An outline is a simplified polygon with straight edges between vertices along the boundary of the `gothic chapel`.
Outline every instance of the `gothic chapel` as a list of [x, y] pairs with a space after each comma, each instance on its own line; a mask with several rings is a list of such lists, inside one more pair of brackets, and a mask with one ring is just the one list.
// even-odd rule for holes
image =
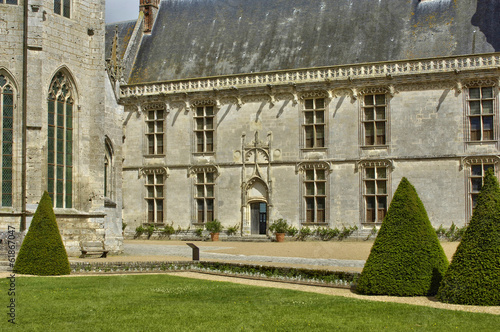
[[227, 228], [237, 226], [240, 237], [266, 237], [271, 222], [282, 217], [297, 228], [358, 226], [357, 236], [363, 237], [381, 224], [400, 179], [405, 176], [415, 186], [435, 227], [468, 224], [486, 169], [500, 170], [500, 1], [481, 0], [140, 0], [138, 20], [104, 24], [104, 0], [0, 0], [0, 136], [1, 182], [0, 232], [11, 226], [21, 231], [27, 228], [43, 191], [49, 191], [68, 254], [77, 254], [81, 241], [100, 240], [115, 254], [122, 250], [123, 237], [132, 237], [137, 226], [170, 224], [191, 232], [216, 218]]

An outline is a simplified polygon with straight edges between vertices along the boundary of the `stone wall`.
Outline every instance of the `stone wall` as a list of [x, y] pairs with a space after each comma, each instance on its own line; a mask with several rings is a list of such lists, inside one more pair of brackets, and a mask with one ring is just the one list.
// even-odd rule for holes
[[[71, 209], [56, 209], [56, 215], [65, 215], [61, 229], [69, 253], [78, 247], [79, 236], [78, 229], [85, 228], [92, 230], [94, 238], [104, 240], [106, 231], [111, 252], [121, 252], [121, 193], [118, 189], [114, 197], [117, 208], [105, 208], [104, 173], [105, 137], [109, 137], [115, 147], [115, 160], [121, 161], [121, 115], [119, 109], [114, 106], [106, 108], [105, 82], [106, 78], [104, 55], [104, 0], [73, 0], [70, 18], [54, 13], [54, 5], [52, 0], [31, 0], [29, 4], [29, 13], [27, 103], [27, 196], [28, 224], [42, 194], [47, 188], [47, 129], [48, 125], [47, 102], [51, 82], [58, 72], [63, 72], [71, 83], [74, 102], [73, 123], [73, 197]], [[16, 83], [17, 94], [15, 116], [16, 126], [14, 143], [15, 159], [15, 188], [21, 188], [21, 152], [22, 132], [21, 127], [22, 109], [21, 96], [23, 84], [22, 80], [23, 48], [22, 38], [23, 20], [23, 4], [21, 0], [18, 5], [1, 5], [2, 19], [0, 23], [2, 45], [8, 45], [0, 51], [0, 69], [10, 73]], [[14, 193], [13, 213], [21, 213], [21, 190]], [[115, 188], [121, 188], [121, 162], [116, 162]], [[94, 223], [86, 215], [97, 213], [97, 219]], [[0, 227], [7, 227], [7, 220], [3, 218]]]

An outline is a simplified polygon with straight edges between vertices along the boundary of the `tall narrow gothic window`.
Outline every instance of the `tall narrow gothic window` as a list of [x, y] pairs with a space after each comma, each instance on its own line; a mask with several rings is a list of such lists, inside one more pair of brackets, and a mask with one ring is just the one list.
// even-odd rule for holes
[[150, 155], [160, 155], [164, 154], [164, 110], [151, 110], [147, 112], [147, 117], [146, 121], [147, 129], [148, 152], [146, 152]]
[[5, 76], [0, 75], [0, 94], [1, 128], [1, 159], [2, 164], [1, 185], [2, 185], [1, 198], [2, 206], [12, 206], [13, 176], [13, 136], [14, 104], [14, 94], [12, 85]]
[[164, 174], [148, 174], [146, 178], [146, 185], [147, 195], [146, 199], [148, 207], [148, 218], [147, 216], [148, 223], [160, 224], [163, 223], [164, 217]]
[[196, 193], [197, 219], [197, 223], [202, 223], [214, 220], [215, 182], [215, 173], [207, 171], [208, 172], [200, 172], [196, 173]]
[[470, 131], [470, 141], [489, 141], [494, 140], [494, 97], [493, 87], [481, 87], [469, 88], [468, 93], [468, 116]]
[[113, 199], [114, 186], [113, 185], [114, 181], [113, 174], [113, 150], [111, 145], [106, 139], [105, 143], [105, 147], [104, 170], [104, 196], [108, 198]]
[[326, 171], [322, 169], [313, 169], [311, 170], [306, 170], [304, 183], [305, 187], [305, 196], [304, 196], [306, 207], [306, 222], [310, 223], [314, 222], [325, 223], [326, 189]]
[[382, 167], [365, 167], [363, 175], [364, 194], [363, 192], [365, 207], [365, 222], [371, 223], [376, 222], [381, 223], [383, 220], [387, 212], [388, 190], [388, 168], [384, 166]]
[[54, 11], [55, 13], [63, 16], [68, 18], [70, 17], [71, 9], [71, 0], [54, 0]]
[[195, 125], [196, 147], [196, 153], [209, 153], [214, 151], [214, 119], [215, 115], [213, 106], [205, 106], [201, 107], [197, 107], [195, 115]]
[[485, 173], [489, 168], [494, 169], [494, 163], [477, 163], [470, 166], [469, 184], [469, 188], [470, 204], [471, 208], [470, 215], [472, 215], [472, 211], [476, 206], [480, 190], [482, 187]]
[[48, 102], [48, 183], [47, 188], [56, 208], [72, 208], [73, 151], [73, 111], [74, 103], [71, 84], [65, 75], [60, 72], [55, 76], [50, 88]]
[[364, 95], [363, 114], [364, 145], [369, 146], [386, 145], [386, 133], [387, 111], [386, 96], [383, 94], [378, 94], [374, 95]]
[[325, 147], [325, 98], [317, 98], [315, 99], [306, 99], [304, 103], [305, 104], [304, 117], [304, 122], [303, 129], [304, 127], [305, 144], [305, 148], [321, 148]]

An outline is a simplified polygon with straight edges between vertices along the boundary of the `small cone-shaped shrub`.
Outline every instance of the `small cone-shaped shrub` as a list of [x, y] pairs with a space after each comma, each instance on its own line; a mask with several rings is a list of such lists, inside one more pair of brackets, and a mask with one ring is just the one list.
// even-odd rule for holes
[[14, 268], [15, 272], [24, 274], [43, 275], [63, 275], [70, 274], [70, 267], [67, 255], [56, 221], [55, 215], [53, 211], [52, 202], [48, 193], [46, 191], [42, 197], [35, 213], [29, 229], [21, 246]]
[[364, 294], [406, 296], [415, 296], [432, 295], [436, 293], [440, 282], [448, 266], [448, 261], [429, 220], [426, 210], [415, 189], [407, 179], [403, 177], [394, 195], [388, 211], [373, 245], [369, 256], [364, 267], [356, 288], [357, 292]]
[[488, 170], [484, 179], [484, 184], [481, 190], [470, 222], [454, 255], [449, 268], [444, 277], [437, 296], [440, 301], [449, 303], [473, 305], [485, 305], [500, 306], [500, 189], [498, 181], [494, 175], [492, 170]]

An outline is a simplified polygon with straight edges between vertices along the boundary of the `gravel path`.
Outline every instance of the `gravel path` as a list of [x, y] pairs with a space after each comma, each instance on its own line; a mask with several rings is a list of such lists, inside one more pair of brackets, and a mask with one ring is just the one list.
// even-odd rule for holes
[[[274, 256], [252, 255], [237, 254], [215, 253], [213, 251], [228, 249], [233, 249], [229, 246], [205, 246], [199, 243], [200, 253], [200, 260], [207, 260], [231, 261], [246, 262], [253, 262], [274, 263], [305, 266], [306, 265], [313, 266], [332, 267], [330, 266], [341, 267], [353, 267], [362, 268], [366, 260], [353, 260], [335, 259], [313, 258], [292, 257]], [[175, 256], [188, 258], [192, 257], [192, 249], [186, 245], [165, 245], [145, 244], [125, 243], [124, 247], [124, 251], [127, 255], [136, 256]]]

